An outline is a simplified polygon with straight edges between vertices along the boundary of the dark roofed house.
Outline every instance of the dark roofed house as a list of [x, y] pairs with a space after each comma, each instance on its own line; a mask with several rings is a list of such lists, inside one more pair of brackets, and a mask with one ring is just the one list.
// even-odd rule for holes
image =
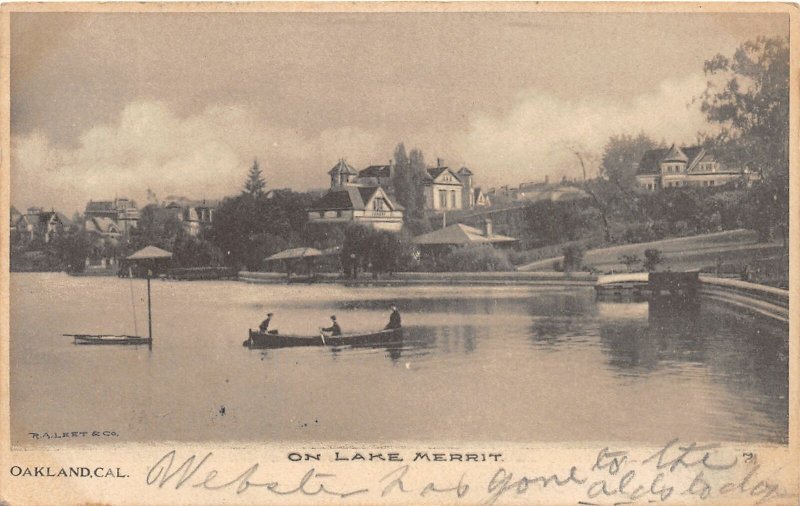
[[337, 188], [350, 183], [358, 176], [358, 172], [342, 158], [338, 161], [336, 165], [328, 171], [331, 179], [331, 189]]
[[93, 218], [106, 218], [112, 220], [123, 235], [127, 237], [131, 230], [136, 227], [139, 217], [139, 212], [137, 207], [135, 201], [127, 198], [117, 198], [113, 200], [91, 201], [87, 203], [84, 214], [84, 228], [89, 229], [94, 225], [90, 223]]
[[319, 223], [340, 223], [353, 222], [379, 229], [397, 232], [402, 228], [403, 220], [403, 207], [394, 202], [380, 186], [360, 186], [349, 184], [331, 190], [321, 198], [312, 204], [308, 212], [309, 221]]
[[668, 149], [656, 149], [646, 151], [636, 169], [635, 174], [638, 186], [642, 189], [648, 191], [655, 191], [665, 188], [671, 188], [691, 185], [707, 187], [723, 185], [731, 182], [748, 184], [754, 179], [747, 169], [727, 168], [717, 161], [714, 155], [701, 146], [679, 147], [674, 144]]
[[210, 226], [213, 221], [213, 217], [216, 210], [219, 205], [219, 201], [215, 200], [191, 200], [185, 197], [172, 196], [168, 196], [166, 202], [165, 209], [172, 211], [178, 220], [182, 222], [183, 229], [191, 236], [196, 236], [204, 229]]
[[360, 171], [359, 172], [355, 182], [359, 184], [371, 186], [380, 186], [384, 188], [390, 187], [393, 183], [393, 166], [391, 163], [386, 165], [372, 165]]
[[15, 229], [17, 233], [17, 237], [27, 241], [40, 240], [46, 243], [64, 231], [65, 225], [61, 218], [63, 215], [53, 210], [49, 211], [43, 211], [42, 208], [34, 207], [28, 209], [27, 213], [19, 216], [15, 224]]

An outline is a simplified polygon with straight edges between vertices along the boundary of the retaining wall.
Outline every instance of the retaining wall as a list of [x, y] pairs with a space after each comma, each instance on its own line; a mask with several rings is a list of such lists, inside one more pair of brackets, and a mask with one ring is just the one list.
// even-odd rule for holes
[[[401, 272], [374, 278], [370, 275], [360, 276], [356, 279], [344, 279], [339, 274], [327, 273], [316, 274], [314, 283], [339, 283], [347, 285], [404, 285], [421, 284], [507, 285], [568, 286], [592, 286], [596, 283], [597, 277], [588, 273], [532, 272]], [[240, 271], [238, 276], [238, 280], [254, 283], [287, 283], [287, 278], [285, 274], [275, 273]]]

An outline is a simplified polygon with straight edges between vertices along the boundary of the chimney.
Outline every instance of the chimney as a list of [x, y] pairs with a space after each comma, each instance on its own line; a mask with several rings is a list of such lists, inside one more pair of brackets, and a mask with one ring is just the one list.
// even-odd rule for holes
[[441, 158], [437, 158], [437, 168], [441, 168], [443, 165], [443, 160]]
[[492, 220], [488, 218], [487, 217], [484, 221], [484, 236], [486, 237], [490, 237], [493, 235], [492, 224]]

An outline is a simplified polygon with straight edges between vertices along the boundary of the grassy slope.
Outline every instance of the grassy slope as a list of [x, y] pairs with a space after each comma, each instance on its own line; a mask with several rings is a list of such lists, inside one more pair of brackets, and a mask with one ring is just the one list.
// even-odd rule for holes
[[[780, 257], [784, 252], [781, 243], [758, 243], [755, 232], [744, 230], [734, 230], [724, 232], [635, 244], [629, 244], [586, 251], [584, 258], [584, 264], [603, 272], [623, 272], [628, 269], [619, 262], [620, 255], [638, 255], [643, 261], [645, 249], [653, 248], [661, 250], [667, 261], [659, 266], [659, 270], [670, 268], [671, 270], [697, 269], [716, 265], [718, 257], [722, 260], [723, 265], [741, 265], [764, 258]], [[546, 271], [553, 270], [553, 263], [562, 257], [555, 257], [520, 266], [517, 270], [530, 271]]]

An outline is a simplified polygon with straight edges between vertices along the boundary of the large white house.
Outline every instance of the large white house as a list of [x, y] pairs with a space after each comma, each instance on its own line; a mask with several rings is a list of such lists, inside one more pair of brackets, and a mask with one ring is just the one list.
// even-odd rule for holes
[[434, 167], [426, 170], [426, 177], [423, 183], [423, 191], [425, 199], [425, 208], [431, 210], [438, 211], [459, 210], [463, 208], [464, 202], [463, 192], [464, 186], [457, 174], [447, 167]]
[[314, 203], [308, 211], [309, 222], [326, 223], [344, 223], [351, 222], [369, 226], [377, 229], [397, 232], [401, 230], [403, 223], [403, 207], [393, 201], [380, 186], [364, 186], [349, 184], [343, 184], [332, 189], [320, 199]]
[[680, 147], [674, 144], [670, 148], [650, 150], [646, 151], [636, 170], [636, 178], [639, 188], [646, 191], [655, 191], [665, 188], [672, 188], [692, 185], [705, 187], [718, 186], [733, 182], [748, 184], [757, 176], [744, 169], [726, 167], [719, 163], [714, 156], [701, 146]]

